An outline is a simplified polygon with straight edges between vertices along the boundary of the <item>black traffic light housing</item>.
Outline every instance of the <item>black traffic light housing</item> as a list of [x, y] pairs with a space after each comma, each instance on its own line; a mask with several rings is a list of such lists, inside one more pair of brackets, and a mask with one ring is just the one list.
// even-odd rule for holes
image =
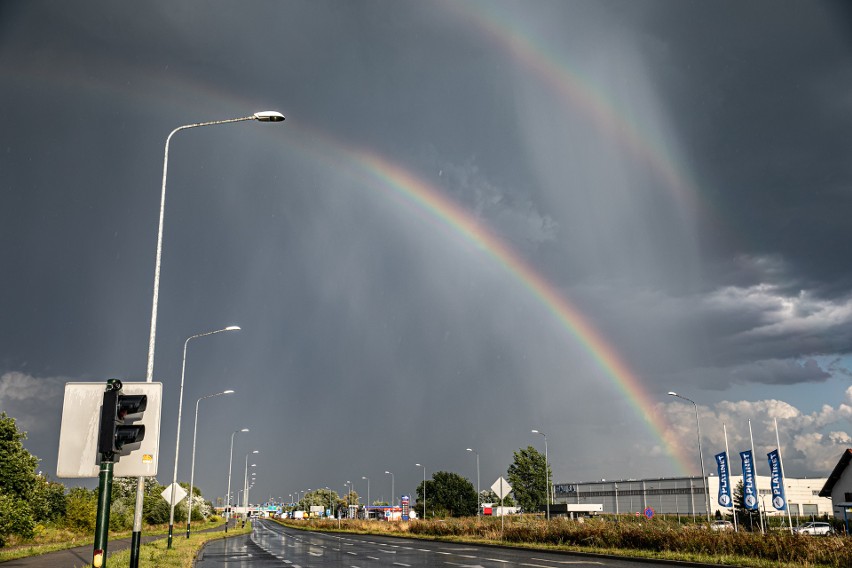
[[145, 431], [145, 425], [134, 425], [125, 423], [142, 417], [147, 405], [147, 395], [128, 395], [122, 394], [122, 382], [117, 379], [109, 379], [104, 393], [98, 444], [98, 450], [104, 461], [117, 461], [125, 446], [140, 442], [144, 439]]

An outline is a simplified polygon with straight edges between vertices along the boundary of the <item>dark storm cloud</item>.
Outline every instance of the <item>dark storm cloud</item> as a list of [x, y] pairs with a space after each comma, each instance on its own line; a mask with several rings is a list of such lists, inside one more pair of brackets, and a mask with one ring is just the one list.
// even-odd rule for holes
[[[300, 2], [237, 5], [153, 3], [141, 8], [86, 1], [68, 12], [45, 2], [3, 5], [0, 64], [3, 77], [0, 160], [0, 264], [5, 274], [0, 333], [0, 405], [33, 425], [33, 400], [67, 380], [139, 379], [144, 375], [163, 144], [175, 126], [276, 108], [289, 116], [283, 125], [242, 124], [184, 131], [172, 139], [155, 375], [164, 385], [161, 482], [172, 464], [183, 341], [190, 335], [238, 323], [244, 330], [191, 342], [188, 354], [181, 456], [192, 442], [187, 420], [198, 397], [230, 387], [237, 393], [201, 403], [198, 481], [206, 495], [224, 491], [227, 443], [234, 429], [252, 428], [236, 440], [235, 463], [257, 446], [263, 497], [370, 476], [375, 495], [387, 468], [409, 492], [422, 474], [413, 463], [471, 474], [470, 445], [482, 453], [483, 481], [504, 472], [514, 449], [531, 444], [530, 428], [554, 432], [550, 448], [558, 478], [658, 474], [675, 466], [665, 459], [649, 463], [633, 449], [652, 446], [655, 457], [669, 455], [590, 353], [518, 274], [411, 197], [370, 177], [348, 148], [367, 147], [442, 194], [509, 246], [585, 315], [651, 392], [666, 393], [672, 383], [693, 385], [714, 400], [738, 396], [738, 387], [823, 385], [843, 367], [815, 362], [818, 355], [845, 356], [850, 338], [849, 272], [843, 254], [851, 235], [844, 218], [852, 173], [844, 155], [851, 107], [848, 34], [831, 4], [608, 2], [468, 3], [463, 12], [449, 4]], [[485, 30], [491, 10], [501, 12], [517, 34], [588, 82], [594, 92], [696, 183], [698, 209], [685, 212], [657, 168], [579, 105], [567, 103], [535, 66]], [[34, 427], [29, 441], [46, 463], [55, 456], [55, 438]], [[627, 457], [602, 475], [599, 448]], [[11, 398], [8, 384], [29, 384], [27, 398]], [[764, 407], [756, 403], [738, 407], [740, 415]], [[827, 457], [829, 442], [812, 442]]]

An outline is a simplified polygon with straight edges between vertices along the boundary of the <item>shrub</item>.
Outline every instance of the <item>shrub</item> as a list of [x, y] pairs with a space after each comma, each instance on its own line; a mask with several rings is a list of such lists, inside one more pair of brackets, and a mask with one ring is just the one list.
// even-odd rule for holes
[[8, 495], [0, 494], [0, 547], [4, 546], [8, 536], [15, 535], [25, 538], [32, 538], [35, 526], [30, 508], [27, 502]]

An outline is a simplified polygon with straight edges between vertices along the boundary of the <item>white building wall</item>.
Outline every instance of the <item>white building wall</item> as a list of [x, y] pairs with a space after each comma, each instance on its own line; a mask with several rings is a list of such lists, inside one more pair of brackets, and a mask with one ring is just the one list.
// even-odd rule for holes
[[846, 467], [839, 479], [835, 484], [832, 490], [831, 499], [833, 506], [834, 516], [844, 519], [844, 507], [840, 505], [852, 503], [852, 465]]
[[[656, 514], [702, 517], [706, 519], [707, 513], [704, 479], [700, 477], [667, 478], [570, 483], [555, 483], [555, 502], [574, 504], [603, 504], [603, 513], [640, 514], [648, 507], [653, 508]], [[832, 515], [831, 499], [818, 497], [818, 493], [825, 483], [825, 478], [804, 479], [788, 478], [784, 480], [785, 494], [793, 516], [812, 516]], [[767, 515], [782, 515], [772, 507], [771, 500], [770, 477], [757, 475], [756, 480], [761, 501], [765, 499]], [[726, 512], [718, 504], [718, 478], [710, 475], [707, 479], [711, 517], [717, 511]], [[852, 492], [852, 468], [848, 468], [844, 475], [846, 492]], [[741, 476], [731, 476], [732, 491], [741, 480]]]

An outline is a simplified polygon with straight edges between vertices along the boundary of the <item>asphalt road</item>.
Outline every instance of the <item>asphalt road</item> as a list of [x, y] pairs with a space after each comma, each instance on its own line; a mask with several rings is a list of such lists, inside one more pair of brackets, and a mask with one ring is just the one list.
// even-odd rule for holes
[[671, 563], [644, 562], [583, 556], [579, 555], [449, 543], [367, 535], [330, 534], [289, 529], [271, 521], [258, 521], [251, 535], [212, 542], [204, 548], [196, 563], [196, 568], [215, 568], [223, 566], [230, 568], [250, 567], [255, 568], [277, 567], [292, 568], [545, 568], [597, 567], [630, 568], [645, 566], [661, 566], [672, 567]]

